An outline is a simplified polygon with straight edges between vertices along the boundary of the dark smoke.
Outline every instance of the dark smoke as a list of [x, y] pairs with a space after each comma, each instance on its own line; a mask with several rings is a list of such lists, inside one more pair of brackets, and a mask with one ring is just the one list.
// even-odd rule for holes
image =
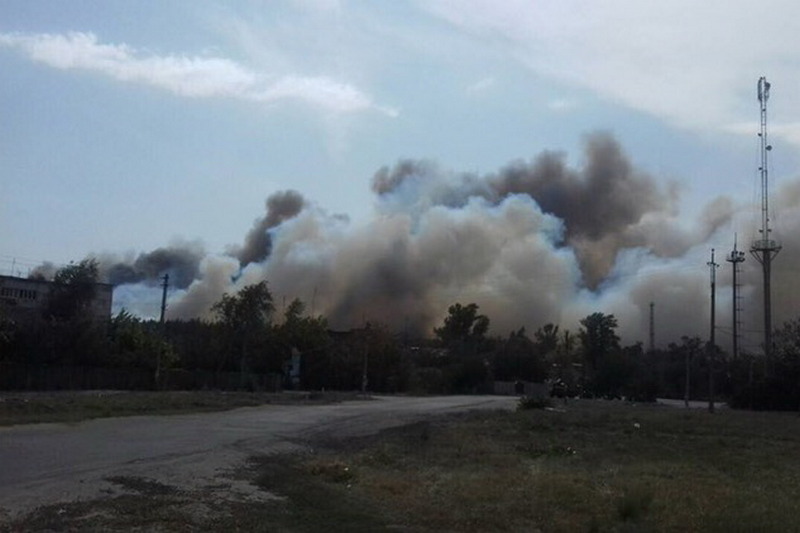
[[635, 170], [622, 152], [618, 142], [606, 134], [596, 134], [588, 138], [586, 149], [587, 165], [580, 171], [567, 169], [562, 156], [548, 152], [541, 155], [531, 164], [517, 164], [507, 168], [491, 181], [494, 188], [502, 198], [512, 193], [527, 194], [536, 200], [544, 211], [555, 215], [565, 221], [568, 239], [579, 238], [598, 241], [610, 234], [618, 233], [639, 222], [645, 213], [669, 208], [669, 198], [657, 188], [652, 178]]
[[197, 243], [181, 243], [171, 247], [159, 248], [150, 252], [140, 254], [133, 259], [121, 260], [112, 256], [105, 256], [100, 258], [100, 275], [102, 279], [114, 285], [134, 284], [143, 282], [154, 283], [161, 279], [165, 274], [169, 274], [169, 282], [170, 286], [183, 289], [187, 288], [194, 280], [198, 278], [200, 262], [206, 254], [202, 246]]
[[[167, 311], [170, 318], [207, 317], [212, 304], [225, 293], [234, 293], [249, 284], [267, 280], [276, 301], [302, 299], [310, 312], [326, 316], [333, 328], [359, 327], [366, 321], [381, 322], [400, 330], [429, 335], [453, 302], [477, 303], [492, 322], [492, 331], [502, 335], [523, 325], [531, 331], [550, 321], [574, 332], [581, 318], [596, 311], [616, 314], [624, 342], [646, 341], [650, 302], [655, 302], [657, 343], [662, 347], [683, 335], [707, 337], [709, 320], [709, 251], [714, 246], [718, 252], [717, 315], [720, 345], [727, 342], [724, 325], [731, 321], [731, 273], [723, 258], [732, 245], [735, 228], [751, 227], [745, 208], [722, 196], [711, 200], [693, 221], [685, 222], [678, 209], [678, 187], [660, 184], [632, 164], [615, 140], [605, 133], [587, 137], [583, 165], [569, 165], [562, 154], [547, 151], [527, 162], [515, 162], [488, 176], [448, 173], [431, 162], [406, 160], [377, 171], [371, 183], [376, 196], [375, 215], [360, 225], [309, 204], [296, 192], [280, 193], [268, 198], [265, 216], [257, 220], [241, 248], [225, 256], [205, 256], [189, 289], [172, 293]], [[774, 236], [784, 241], [784, 248], [774, 263], [775, 324], [793, 317], [800, 288], [795, 282], [800, 236], [800, 182], [779, 187]], [[739, 278], [745, 330], [753, 332], [743, 345], [757, 351], [760, 305], [760, 268], [749, 256]], [[740, 249], [747, 250], [752, 236], [739, 235]]]
[[307, 204], [301, 194], [292, 190], [274, 193], [266, 201], [266, 213], [264, 217], [256, 219], [253, 226], [246, 236], [244, 245], [232, 253], [239, 261], [242, 268], [252, 263], [257, 263], [263, 261], [270, 255], [272, 248], [272, 239], [268, 231], [285, 221], [298, 215]]
[[[109, 283], [115, 286], [141, 284], [158, 284], [164, 275], [169, 274], [169, 287], [185, 289], [200, 276], [199, 264], [207, 254], [202, 245], [196, 242], [192, 243], [179, 242], [169, 247], [158, 248], [150, 252], [141, 253], [137, 256], [133, 254], [124, 257], [114, 254], [102, 254], [92, 257], [98, 262], [98, 277], [100, 282]], [[30, 277], [35, 279], [52, 280], [58, 269], [53, 263], [46, 262], [32, 269]]]
[[33, 279], [37, 280], [48, 281], [53, 279], [58, 269], [52, 262], [43, 262], [42, 264], [37, 266], [33, 268], [29, 274], [29, 279]]
[[[622, 151], [617, 141], [607, 133], [595, 133], [586, 139], [586, 165], [577, 171], [566, 166], [564, 154], [546, 151], [530, 162], [515, 162], [494, 175], [481, 178], [471, 175], [463, 175], [446, 186], [438, 186], [429, 191], [433, 203], [454, 207], [463, 206], [471, 197], [480, 196], [496, 205], [511, 195], [522, 194], [533, 198], [544, 212], [554, 215], [565, 222], [565, 243], [574, 248], [578, 256], [586, 285], [595, 289], [609, 271], [619, 250], [633, 243], [627, 233], [634, 233], [646, 215], [671, 212], [674, 208], [674, 196], [659, 189], [651, 177], [635, 169]], [[423, 183], [437, 183], [435, 167], [429, 163], [404, 160], [391, 169], [382, 167], [373, 178], [372, 189], [379, 195], [402, 194], [412, 181], [416, 187]]]

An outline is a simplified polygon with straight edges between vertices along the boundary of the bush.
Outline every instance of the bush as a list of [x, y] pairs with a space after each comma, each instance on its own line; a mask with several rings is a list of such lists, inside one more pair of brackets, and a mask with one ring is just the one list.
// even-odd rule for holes
[[532, 396], [521, 396], [518, 402], [517, 409], [518, 410], [543, 409], [552, 406], [552, 402], [549, 398], [545, 398]]

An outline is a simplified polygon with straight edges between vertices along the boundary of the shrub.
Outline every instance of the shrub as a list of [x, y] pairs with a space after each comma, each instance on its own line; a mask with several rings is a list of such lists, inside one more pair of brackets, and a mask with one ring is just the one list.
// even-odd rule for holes
[[523, 396], [519, 398], [517, 409], [518, 410], [543, 409], [552, 406], [552, 401], [548, 398], [539, 397], [533, 396]]

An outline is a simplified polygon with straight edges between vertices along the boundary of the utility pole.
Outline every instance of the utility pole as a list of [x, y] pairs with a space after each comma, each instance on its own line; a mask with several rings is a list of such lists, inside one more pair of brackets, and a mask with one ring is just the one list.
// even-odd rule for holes
[[162, 279], [162, 297], [160, 319], [160, 323], [163, 325], [165, 322], [165, 316], [166, 304], [167, 292], [169, 284], [169, 274], [165, 274]]
[[719, 265], [716, 263], [714, 257], [715, 251], [712, 247], [711, 254], [711, 261], [707, 263], [710, 268], [711, 303], [710, 326], [710, 340], [708, 346], [708, 361], [709, 395], [708, 406], [709, 412], [714, 413], [714, 372], [716, 347], [715, 340], [715, 298], [716, 286], [715, 282], [716, 274], [716, 269]]
[[768, 153], [772, 150], [772, 146], [768, 144], [767, 133], [767, 104], [771, 85], [767, 82], [765, 76], [758, 79], [758, 98], [760, 105], [760, 161], [761, 201], [761, 222], [760, 237], [752, 243], [750, 251], [754, 258], [762, 265], [763, 275], [764, 325], [764, 350], [767, 372], [771, 372], [772, 340], [771, 292], [771, 262], [781, 249], [780, 244], [770, 236], [768, 194]]
[[652, 355], [655, 351], [655, 327], [654, 306], [654, 302], [650, 302], [649, 328], [649, 351]]
[[733, 335], [732, 356], [735, 361], [738, 357], [739, 349], [738, 345], [739, 337], [740, 313], [739, 302], [739, 289], [738, 280], [739, 263], [745, 262], [745, 253], [737, 250], [737, 238], [735, 235], [734, 248], [726, 259], [726, 261], [732, 263], [732, 315]]
[[[166, 273], [162, 279], [162, 297], [160, 319], [161, 335], [165, 337], [165, 316], [167, 292], [169, 285], [169, 275]], [[159, 347], [157, 354], [155, 377], [155, 384], [157, 389], [160, 388], [160, 377], [162, 360], [162, 349]]]

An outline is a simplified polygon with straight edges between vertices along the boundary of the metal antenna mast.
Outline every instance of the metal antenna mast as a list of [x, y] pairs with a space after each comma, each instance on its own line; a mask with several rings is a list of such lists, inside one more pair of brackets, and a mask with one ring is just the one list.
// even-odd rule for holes
[[734, 248], [726, 259], [726, 261], [731, 263], [733, 271], [732, 284], [733, 293], [732, 298], [733, 312], [732, 316], [733, 326], [733, 338], [732, 355], [735, 360], [738, 356], [739, 346], [738, 347], [740, 319], [739, 318], [741, 310], [739, 306], [739, 289], [738, 280], [739, 263], [745, 262], [745, 253], [737, 249], [737, 237], [735, 235]]
[[760, 105], [760, 151], [761, 159], [759, 168], [761, 181], [761, 222], [760, 237], [752, 243], [750, 251], [754, 258], [762, 265], [763, 273], [764, 319], [764, 353], [768, 362], [771, 357], [772, 351], [771, 282], [770, 284], [772, 259], [782, 250], [780, 244], [775, 240], [771, 239], [769, 223], [768, 195], [768, 154], [773, 147], [768, 144], [767, 133], [767, 104], [771, 84], [764, 77], [760, 77], [758, 81], [758, 98]]

